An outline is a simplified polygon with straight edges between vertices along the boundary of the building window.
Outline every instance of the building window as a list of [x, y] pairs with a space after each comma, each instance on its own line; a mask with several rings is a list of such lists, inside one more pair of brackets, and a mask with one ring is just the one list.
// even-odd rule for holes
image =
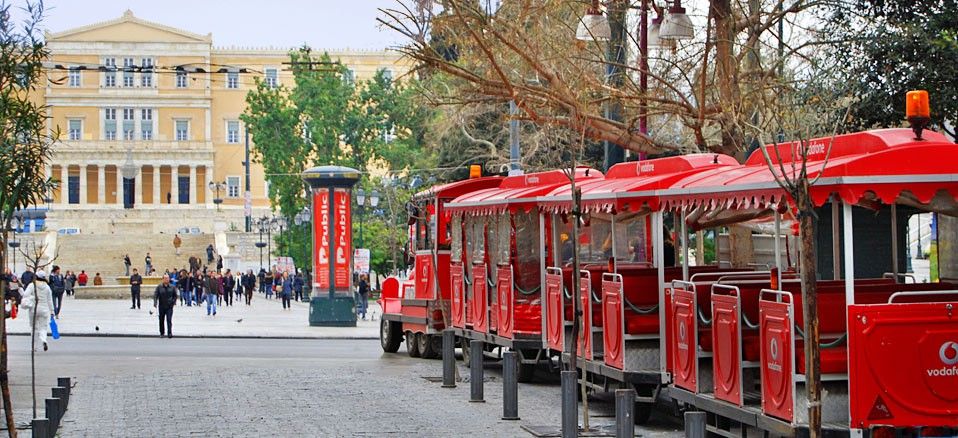
[[141, 128], [141, 140], [153, 140], [153, 109], [149, 108], [141, 109], [141, 120], [140, 124]]
[[276, 88], [278, 85], [278, 73], [276, 69], [265, 69], [266, 84], [271, 88]]
[[116, 58], [105, 58], [104, 61], [105, 74], [104, 79], [104, 87], [116, 87]]
[[343, 80], [348, 84], [352, 85], [355, 81], [355, 74], [354, 70], [350, 69], [347, 68], [345, 71]]
[[68, 119], [68, 136], [69, 140], [77, 140], [77, 141], [82, 139], [82, 120], [78, 119]]
[[227, 143], [234, 144], [239, 143], [239, 121], [231, 120], [227, 122], [227, 134], [226, 139]]
[[123, 116], [123, 139], [126, 140], [131, 141], [135, 139], [135, 110], [132, 108], [125, 108], [122, 110]]
[[232, 89], [239, 89], [239, 72], [233, 71], [229, 71], [231, 72], [227, 72], [227, 88]]
[[123, 87], [134, 87], [134, 58], [123, 58]]
[[68, 71], [68, 81], [69, 87], [81, 87], [81, 71], [76, 67], [71, 67]]
[[142, 58], [141, 61], [141, 87], [152, 88], [153, 86], [153, 58]]
[[179, 69], [176, 73], [176, 88], [188, 88], [188, 79], [187, 72]]
[[227, 197], [232, 198], [238, 198], [240, 194], [240, 176], [227, 176], [226, 180], [227, 184]]
[[188, 141], [189, 137], [189, 120], [175, 120], [175, 137], [176, 141]]
[[393, 78], [393, 74], [392, 70], [387, 68], [382, 70], [382, 76], [387, 83], [391, 82]]
[[117, 138], [116, 108], [106, 108], [104, 111], [104, 140], [116, 140]]

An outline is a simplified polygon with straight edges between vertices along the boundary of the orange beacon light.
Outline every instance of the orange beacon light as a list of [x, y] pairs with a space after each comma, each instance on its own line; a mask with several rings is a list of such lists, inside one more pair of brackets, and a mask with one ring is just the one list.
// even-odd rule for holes
[[930, 109], [928, 92], [924, 90], [913, 90], [906, 93], [906, 118], [910, 124], [913, 131], [914, 131], [916, 140], [922, 140], [922, 131], [930, 122]]

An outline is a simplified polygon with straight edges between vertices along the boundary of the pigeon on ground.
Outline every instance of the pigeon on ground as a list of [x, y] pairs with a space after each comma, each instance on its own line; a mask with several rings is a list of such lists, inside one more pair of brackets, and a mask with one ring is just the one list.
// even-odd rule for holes
[[238, 323], [241, 323], [243, 320], [243, 318], [241, 318], [235, 321]]
[[99, 326], [95, 326], [95, 331], [99, 331], [99, 329], [100, 331]]

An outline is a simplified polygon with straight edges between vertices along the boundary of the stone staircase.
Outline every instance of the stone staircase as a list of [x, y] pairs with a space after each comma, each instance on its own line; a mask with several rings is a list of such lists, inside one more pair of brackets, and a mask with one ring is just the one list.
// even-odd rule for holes
[[64, 271], [71, 270], [78, 273], [83, 269], [90, 276], [90, 285], [96, 272], [100, 273], [105, 285], [117, 284], [116, 277], [124, 275], [123, 255], [129, 254], [132, 264], [131, 268], [138, 268], [142, 274], [144, 267], [144, 259], [147, 252], [151, 254], [154, 268], [161, 274], [165, 269], [188, 268], [188, 260], [191, 255], [199, 257], [205, 265], [207, 246], [215, 242], [213, 234], [181, 235], [182, 243], [180, 250], [180, 256], [176, 256], [172, 242], [173, 234], [154, 234], [147, 232], [141, 234], [92, 234], [60, 235], [57, 239], [58, 256], [55, 263]]

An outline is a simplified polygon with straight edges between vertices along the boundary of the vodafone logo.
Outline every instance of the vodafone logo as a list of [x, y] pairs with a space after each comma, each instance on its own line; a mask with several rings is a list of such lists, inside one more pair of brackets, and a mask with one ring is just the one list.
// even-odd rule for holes
[[772, 336], [769, 343], [769, 353], [770, 359], [767, 361], [766, 368], [771, 371], [780, 372], [782, 371], [782, 361], [779, 359], [780, 347], [778, 339]]
[[939, 350], [939, 356], [941, 360], [946, 366], [950, 366], [958, 364], [958, 343], [952, 341], [948, 341], [943, 343]]
[[770, 353], [771, 357], [774, 361], [778, 359], [778, 342], [776, 338], [772, 338], [770, 342]]
[[687, 335], [687, 331], [686, 322], [682, 321], [679, 325], [678, 330], [679, 340], [677, 345], [679, 350], [688, 350], [688, 343], [686, 340]]

